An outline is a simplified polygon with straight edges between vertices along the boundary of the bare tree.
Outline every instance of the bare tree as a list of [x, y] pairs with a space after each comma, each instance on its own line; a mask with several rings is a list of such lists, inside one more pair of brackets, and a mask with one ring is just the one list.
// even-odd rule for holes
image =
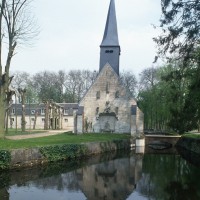
[[17, 89], [18, 88], [23, 88], [27, 87], [28, 83], [29, 83], [30, 75], [29, 73], [21, 71], [15, 71], [15, 72], [11, 74], [14, 76], [13, 80], [11, 84], [12, 86], [13, 87]]
[[[14, 90], [19, 92], [18, 89], [20, 88], [22, 89], [27, 88], [25, 89], [29, 88], [30, 76], [31, 75], [26, 72], [17, 71], [13, 73], [9, 73], [12, 74], [13, 78], [12, 83], [11, 81], [11, 86]], [[21, 102], [21, 95], [18, 95], [18, 102]], [[26, 93], [29, 93], [27, 90]], [[17, 103], [16, 101], [15, 103]]]
[[80, 95], [81, 97], [80, 93], [83, 89], [83, 84], [84, 84], [83, 80], [81, 76], [81, 70], [73, 70], [69, 71], [66, 77], [66, 80], [64, 85], [66, 90], [66, 92], [69, 98], [71, 99], [68, 99], [72, 102], [78, 102], [80, 99]]
[[22, 111], [21, 124], [22, 132], [25, 132], [26, 128], [26, 122], [25, 118], [26, 112], [25, 105], [25, 101], [26, 95], [25, 97], [26, 91], [26, 89], [23, 89], [19, 88], [18, 90], [21, 97]]
[[120, 75], [120, 79], [125, 87], [129, 90], [132, 96], [134, 97], [136, 96], [137, 84], [137, 80], [134, 74], [132, 73], [134, 72], [128, 71], [123, 71]]
[[72, 70], [67, 73], [66, 78], [64, 85], [66, 91], [67, 100], [71, 102], [79, 102], [89, 88], [97, 77], [97, 75], [96, 71], [82, 70]]
[[147, 68], [143, 70], [140, 74], [140, 80], [139, 84], [140, 90], [145, 90], [151, 88], [158, 82], [157, 73], [157, 69], [153, 67], [149, 67], [151, 68]]
[[[21, 44], [25, 44], [32, 38], [37, 35], [38, 31], [35, 25], [33, 16], [31, 14], [29, 4], [32, 0], [1, 0], [0, 3], [0, 138], [4, 138], [5, 134], [4, 124], [5, 120], [5, 115], [8, 102], [9, 86], [12, 80], [12, 77], [10, 77], [10, 71], [11, 61], [16, 52], [16, 47]], [[8, 55], [3, 60], [3, 55]], [[2, 61], [5, 60], [5, 63]]]

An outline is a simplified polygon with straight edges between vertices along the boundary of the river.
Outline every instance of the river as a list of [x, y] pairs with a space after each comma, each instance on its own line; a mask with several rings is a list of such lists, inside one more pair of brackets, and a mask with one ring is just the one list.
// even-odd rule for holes
[[130, 152], [121, 152], [117, 154], [114, 153], [95, 156], [86, 160], [79, 159], [72, 161], [51, 164], [47, 166], [42, 166], [33, 168], [0, 173], [0, 200], [7, 200], [80, 200], [145, 200], [149, 199], [154, 200], [195, 200], [200, 199], [200, 183], [199, 156], [181, 150], [181, 154], [176, 151], [169, 153], [160, 151], [148, 153], [136, 153], [132, 151]]

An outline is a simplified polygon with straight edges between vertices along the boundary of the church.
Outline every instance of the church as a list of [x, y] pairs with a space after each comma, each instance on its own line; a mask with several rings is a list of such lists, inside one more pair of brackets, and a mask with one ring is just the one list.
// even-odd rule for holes
[[121, 51], [118, 38], [118, 34], [116, 14], [115, 7], [115, 1], [111, 0], [108, 13], [103, 39], [100, 46], [100, 57], [99, 72], [97, 78], [89, 89], [79, 103], [79, 106], [84, 107], [84, 117], [83, 124], [85, 132], [101, 133], [99, 132], [122, 133], [130, 133], [133, 135], [143, 133], [143, 119], [144, 117], [142, 111], [138, 108], [136, 100], [132, 97], [130, 93], [123, 85], [120, 80], [119, 75], [119, 67], [120, 55]]
[[[142, 111], [138, 108], [136, 99], [133, 98], [127, 88], [121, 83], [119, 75], [119, 64], [121, 49], [119, 44], [117, 24], [115, 8], [115, 0], [110, 0], [110, 3], [103, 39], [100, 46], [100, 57], [99, 72], [94, 82], [78, 104], [64, 103], [57, 103], [57, 110], [52, 111], [52, 106], [49, 105], [50, 112], [48, 118], [48, 129], [62, 129], [79, 133], [87, 132], [96, 133], [130, 133], [134, 136], [137, 134], [143, 133], [143, 119], [144, 117]], [[34, 127], [37, 129], [41, 129], [45, 128], [45, 104], [37, 105], [26, 105], [24, 109], [25, 111], [25, 115], [26, 127], [30, 129]], [[13, 104], [8, 119], [9, 128], [15, 127], [16, 129], [21, 127], [22, 105], [20, 104]], [[53, 112], [57, 114], [53, 116]]]

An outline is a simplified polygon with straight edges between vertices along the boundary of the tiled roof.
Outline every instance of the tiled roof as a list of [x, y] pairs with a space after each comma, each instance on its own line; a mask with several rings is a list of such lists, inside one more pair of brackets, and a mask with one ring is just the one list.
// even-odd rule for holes
[[[65, 115], [72, 116], [74, 111], [75, 109], [78, 113], [78, 115], [82, 115], [84, 110], [83, 107], [78, 107], [80, 106], [76, 103], [58, 103], [64, 110], [68, 110], [64, 112], [64, 116], [67, 111], [67, 114]], [[25, 115], [34, 116], [36, 111], [37, 113], [38, 111], [38, 115], [42, 115], [41, 112], [42, 109], [45, 109], [45, 104], [41, 103], [42, 104], [25, 104]], [[13, 104], [10, 109], [12, 114], [17, 115], [22, 115], [22, 104]], [[11, 111], [14, 110], [14, 112]]]

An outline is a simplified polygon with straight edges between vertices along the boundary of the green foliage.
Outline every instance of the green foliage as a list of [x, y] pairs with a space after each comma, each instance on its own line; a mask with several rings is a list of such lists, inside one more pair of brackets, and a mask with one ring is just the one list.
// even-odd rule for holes
[[169, 102], [167, 98], [168, 96], [169, 86], [161, 80], [161, 76], [165, 73], [166, 68], [161, 68], [153, 69], [149, 68], [147, 69], [142, 72], [140, 80], [141, 88], [138, 95], [138, 104], [141, 110], [143, 111], [144, 115], [144, 120], [145, 128], [148, 129], [156, 129], [165, 130], [169, 128], [167, 124], [169, 117], [170, 113], [169, 112], [169, 106], [170, 100]]
[[60, 160], [73, 159], [78, 157], [85, 156], [87, 149], [85, 145], [81, 144], [66, 144], [64, 145], [60, 145], [44, 147], [40, 148], [40, 151], [43, 156], [49, 161], [56, 161]]
[[10, 182], [10, 172], [6, 170], [7, 171], [2, 171], [0, 174], [0, 189], [4, 188], [9, 186]]
[[3, 169], [7, 169], [9, 167], [11, 159], [11, 155], [9, 151], [5, 150], [0, 150], [0, 169], [2, 170]]
[[200, 139], [200, 134], [196, 134], [188, 133], [189, 134], [185, 134], [181, 137], [185, 138], [189, 138]]
[[[200, 113], [199, 107], [200, 107], [200, 66], [199, 62], [200, 56], [198, 52], [194, 56], [193, 62], [172, 61], [167, 65], [157, 69], [156, 75], [157, 73], [156, 79], [153, 83], [148, 85], [143, 89], [139, 91], [138, 100], [139, 98], [138, 104], [144, 113], [144, 121], [146, 129], [167, 130], [172, 130], [181, 134], [190, 130], [197, 129], [199, 125]], [[147, 80], [151, 79], [151, 75], [145, 74]]]
[[149, 154], [145, 154], [143, 160], [143, 168], [142, 175], [146, 184], [141, 184], [140, 190], [142, 194], [148, 194], [150, 199], [173, 199], [179, 200], [199, 199], [199, 188], [200, 184], [199, 177], [200, 173], [199, 172], [199, 168], [191, 165], [191, 164], [183, 159], [179, 155]]
[[177, 145], [178, 146], [182, 147], [190, 151], [194, 152], [198, 154], [200, 154], [200, 136], [196, 134], [189, 134], [185, 135], [182, 137], [181, 138], [178, 142]]
[[40, 177], [49, 177], [57, 175], [61, 173], [66, 173], [73, 170], [79, 169], [84, 166], [87, 165], [87, 161], [84, 157], [83, 159], [77, 159], [67, 160], [56, 162], [52, 162], [45, 166], [44, 167], [40, 173]]
[[178, 56], [183, 58], [186, 60], [190, 58], [191, 54], [199, 43], [200, 33], [199, 29], [200, 25], [199, 17], [200, 13], [200, 1], [196, 0], [197, 1], [175, 0], [177, 1], [171, 0], [161, 0], [162, 14], [160, 21], [161, 22], [160, 26], [163, 32], [160, 36], [154, 39], [160, 48], [159, 49], [159, 54], [164, 54], [168, 52], [173, 53], [175, 52]]

